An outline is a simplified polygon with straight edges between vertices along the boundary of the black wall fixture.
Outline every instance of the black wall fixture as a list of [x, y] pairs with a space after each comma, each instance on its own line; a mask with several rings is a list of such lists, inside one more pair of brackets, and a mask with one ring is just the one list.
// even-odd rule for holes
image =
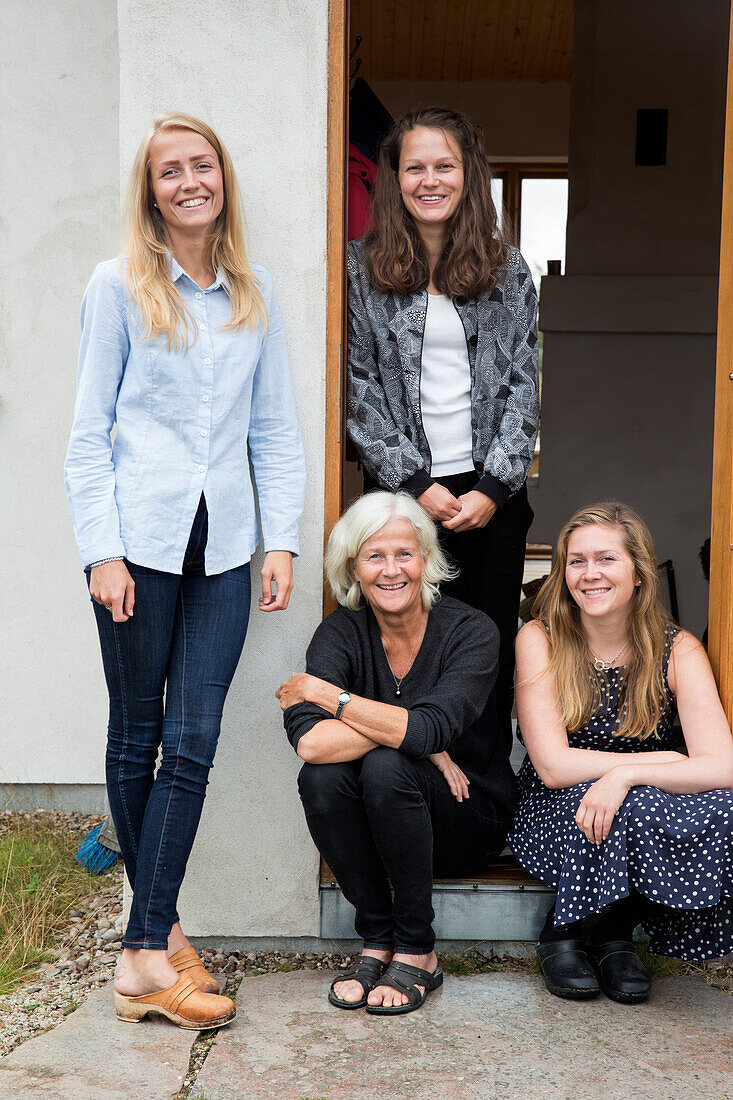
[[638, 109], [636, 115], [635, 166], [662, 166], [666, 164], [668, 121], [668, 109]]

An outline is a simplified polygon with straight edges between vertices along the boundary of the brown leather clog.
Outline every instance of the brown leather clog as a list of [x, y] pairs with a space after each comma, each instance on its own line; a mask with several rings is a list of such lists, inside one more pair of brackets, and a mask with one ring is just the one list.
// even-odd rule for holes
[[184, 975], [192, 979], [199, 989], [208, 993], [219, 994], [219, 986], [214, 977], [204, 967], [195, 949], [190, 945], [181, 949], [167, 959], [180, 976]]
[[172, 986], [164, 990], [138, 996], [126, 996], [115, 991], [115, 1005], [118, 1018], [126, 1022], [139, 1022], [150, 1012], [163, 1015], [183, 1029], [199, 1030], [219, 1027], [232, 1021], [236, 1015], [236, 1008], [231, 998], [202, 992], [190, 977], [183, 976]]

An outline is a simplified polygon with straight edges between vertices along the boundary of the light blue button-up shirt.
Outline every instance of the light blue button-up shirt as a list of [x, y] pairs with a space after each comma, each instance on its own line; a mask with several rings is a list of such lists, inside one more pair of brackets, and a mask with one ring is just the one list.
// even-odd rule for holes
[[[216, 574], [248, 562], [263, 534], [265, 549], [298, 552], [298, 522], [304, 502], [305, 464], [296, 416], [281, 320], [271, 278], [263, 268], [252, 266], [261, 286], [270, 323], [263, 338], [261, 326], [236, 332], [224, 327], [230, 319], [230, 302], [221, 271], [212, 286], [202, 290], [172, 258], [171, 275], [197, 327], [187, 351], [168, 350], [166, 337], [144, 340], [141, 316], [128, 291], [118, 259], [98, 265], [84, 295], [75, 415], [65, 466], [65, 483], [83, 565], [120, 555], [139, 565], [181, 574], [185, 550], [202, 491], [208, 507], [208, 540], [205, 555], [205, 573]], [[255, 507], [250, 462], [258, 492], [261, 530]]]

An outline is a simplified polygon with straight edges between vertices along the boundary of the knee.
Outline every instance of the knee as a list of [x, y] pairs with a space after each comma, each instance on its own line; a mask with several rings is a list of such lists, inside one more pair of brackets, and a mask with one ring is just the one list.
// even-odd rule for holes
[[395, 794], [413, 789], [417, 786], [415, 765], [412, 759], [395, 749], [383, 746], [379, 746], [367, 754], [362, 763], [361, 778], [364, 797], [372, 801], [391, 797]]
[[298, 789], [306, 814], [327, 812], [337, 805], [342, 798], [353, 793], [354, 783], [353, 775], [354, 769], [353, 765], [336, 763], [328, 764], [313, 764], [305, 762], [298, 775]]

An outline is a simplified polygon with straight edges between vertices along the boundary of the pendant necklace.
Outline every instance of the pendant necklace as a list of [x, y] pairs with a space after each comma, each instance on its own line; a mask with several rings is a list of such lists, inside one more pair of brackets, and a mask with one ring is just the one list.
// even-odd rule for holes
[[628, 645], [627, 641], [614, 657], [608, 661], [606, 661], [596, 656], [593, 650], [589, 647], [593, 660], [593, 664], [596, 671], [600, 671], [607, 672], [613, 667], [614, 663], [624, 652]]
[[383, 648], [389, 669], [395, 684], [395, 696], [401, 696], [401, 685], [405, 678], [408, 674], [412, 666], [413, 659], [424, 636], [424, 629], [420, 634], [408, 660], [407, 669], [403, 676], [398, 679], [395, 675], [393, 670], [383, 642]]

